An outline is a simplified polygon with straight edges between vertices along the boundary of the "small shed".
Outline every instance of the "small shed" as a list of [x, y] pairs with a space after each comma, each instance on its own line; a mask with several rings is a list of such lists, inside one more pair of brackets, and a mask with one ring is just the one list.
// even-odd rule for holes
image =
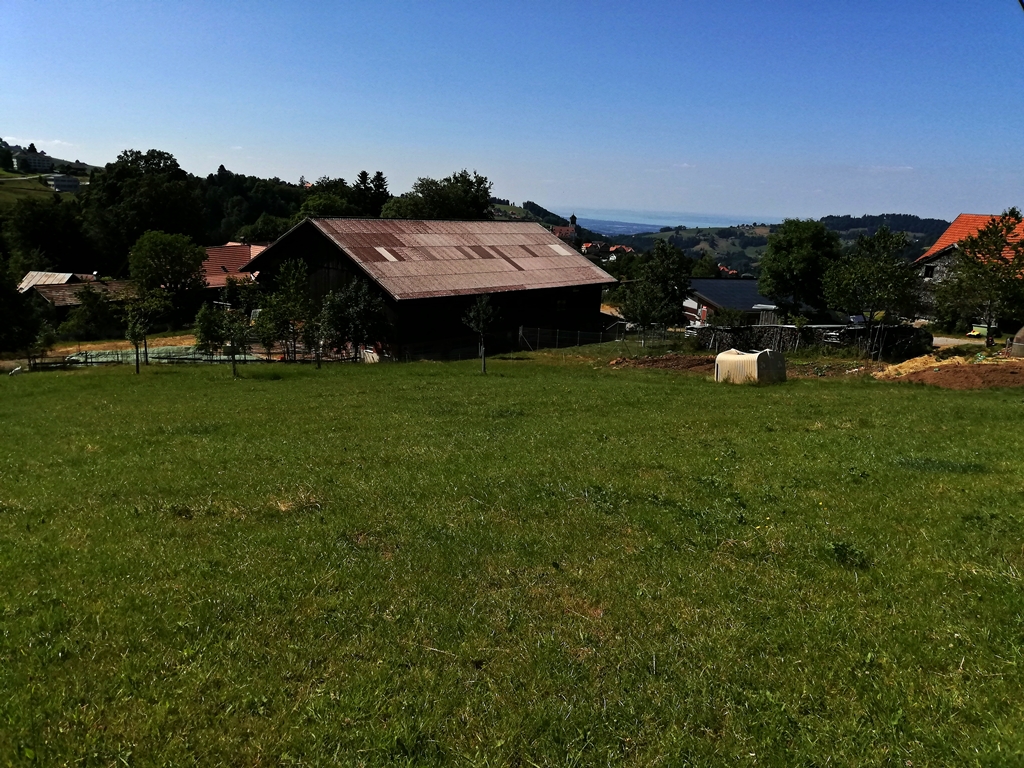
[[786, 377], [785, 357], [779, 352], [768, 350], [747, 353], [734, 349], [730, 349], [721, 353], [716, 357], [715, 370], [715, 381], [722, 382], [743, 383], [749, 381], [767, 383], [785, 382]]

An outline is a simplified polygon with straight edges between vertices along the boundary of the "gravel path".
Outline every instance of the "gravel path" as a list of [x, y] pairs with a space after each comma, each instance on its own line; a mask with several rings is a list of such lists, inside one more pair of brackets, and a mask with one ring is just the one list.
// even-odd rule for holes
[[946, 346], [968, 344], [974, 344], [984, 346], [986, 340], [982, 339], [958, 338], [935, 336], [933, 339], [933, 346], [937, 347]]

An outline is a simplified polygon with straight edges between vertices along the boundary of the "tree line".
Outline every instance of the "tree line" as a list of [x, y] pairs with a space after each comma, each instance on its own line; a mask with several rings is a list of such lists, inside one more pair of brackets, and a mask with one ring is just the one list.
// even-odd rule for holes
[[268, 359], [278, 350], [286, 361], [298, 359], [300, 349], [312, 354], [318, 366], [325, 355], [358, 356], [361, 346], [385, 339], [387, 326], [384, 302], [365, 279], [358, 278], [318, 300], [309, 296], [307, 266], [303, 261], [293, 260], [283, 264], [272, 287], [263, 286], [251, 280], [229, 278], [217, 305], [203, 304], [194, 321], [197, 349], [206, 353], [226, 352], [232, 358], [233, 372], [237, 357], [248, 354], [255, 340]]
[[[204, 178], [185, 172], [171, 153], [155, 150], [125, 150], [116, 160], [90, 175], [90, 181], [77, 195], [21, 200], [0, 208], [0, 351], [23, 350], [60, 339], [108, 338], [144, 316], [147, 324], [182, 325], [192, 320], [195, 293], [203, 287], [204, 246], [219, 245], [233, 238], [242, 242], [271, 242], [306, 217], [345, 216], [377, 218], [489, 219], [491, 182], [475, 171], [462, 170], [440, 180], [421, 176], [407, 193], [394, 197], [382, 172], [361, 171], [353, 181], [325, 176], [313, 182], [294, 183], [233, 173], [222, 166]], [[16, 291], [17, 282], [30, 270], [93, 274], [101, 278], [131, 278], [147, 310], [129, 317], [127, 304], [115, 311], [103, 292], [85, 286], [80, 290], [82, 301], [59, 326], [51, 309]]]

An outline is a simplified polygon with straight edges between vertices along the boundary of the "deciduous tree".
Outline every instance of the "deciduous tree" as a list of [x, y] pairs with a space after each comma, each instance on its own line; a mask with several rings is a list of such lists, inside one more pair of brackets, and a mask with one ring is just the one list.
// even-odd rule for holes
[[872, 237], [860, 236], [852, 251], [833, 263], [827, 270], [823, 283], [824, 295], [830, 308], [842, 310], [851, 315], [863, 315], [867, 326], [869, 345], [872, 337], [872, 328], [877, 318], [882, 317], [885, 323], [893, 324], [914, 315], [920, 307], [922, 291], [921, 279], [905, 256], [910, 242], [905, 232], [894, 233], [883, 225]]
[[181, 307], [190, 295], [204, 288], [206, 284], [202, 265], [206, 257], [206, 252], [202, 247], [195, 245], [188, 236], [155, 231], [150, 231], [143, 234], [132, 247], [130, 257], [131, 276], [140, 291], [145, 294], [160, 290], [164, 291], [176, 306]]
[[801, 305], [807, 305], [818, 310], [826, 307], [823, 284], [824, 276], [830, 265], [839, 260], [842, 252], [839, 236], [820, 223], [812, 220], [787, 219], [769, 236], [767, 249], [760, 262], [761, 270], [758, 286], [760, 294], [773, 299], [782, 308], [794, 313], [799, 312]]
[[81, 303], [69, 312], [68, 316], [57, 329], [57, 334], [62, 338], [80, 341], [119, 338], [122, 330], [118, 317], [105, 292], [94, 289], [88, 282], [75, 292]]
[[627, 321], [637, 326], [643, 332], [653, 325], [676, 325], [685, 323], [685, 300], [689, 290], [692, 262], [679, 249], [659, 239], [652, 254], [639, 268], [636, 279], [626, 286], [624, 301], [620, 309]]
[[39, 330], [41, 323], [41, 318], [35, 310], [28, 295], [20, 293], [17, 288], [17, 280], [4, 263], [0, 261], [0, 352], [14, 352], [28, 349]]
[[473, 220], [485, 220], [490, 218], [490, 192], [493, 184], [484, 176], [463, 170], [441, 180], [424, 177], [417, 179], [411, 192], [389, 201], [383, 208], [381, 214], [382, 218], [411, 218]]

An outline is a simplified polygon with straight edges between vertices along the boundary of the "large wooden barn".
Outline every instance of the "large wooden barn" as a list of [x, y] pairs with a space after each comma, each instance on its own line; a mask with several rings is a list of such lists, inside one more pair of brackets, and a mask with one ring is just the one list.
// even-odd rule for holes
[[521, 326], [583, 330], [599, 329], [602, 288], [616, 280], [536, 223], [496, 221], [438, 221], [320, 218], [306, 219], [252, 259], [242, 270], [256, 274], [258, 282], [272, 288], [282, 263], [299, 258], [308, 265], [311, 293], [317, 298], [355, 278], [365, 278], [379, 291], [385, 302], [395, 345], [420, 344], [466, 336], [468, 331], [462, 319], [478, 295], [489, 294], [497, 313], [497, 330], [506, 334]]

